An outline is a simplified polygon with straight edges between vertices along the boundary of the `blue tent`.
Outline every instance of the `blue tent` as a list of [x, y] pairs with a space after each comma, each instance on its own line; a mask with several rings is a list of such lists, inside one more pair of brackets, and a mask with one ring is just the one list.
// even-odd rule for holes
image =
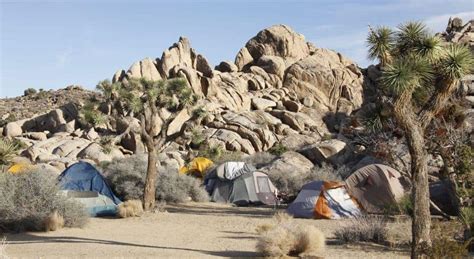
[[122, 202], [119, 198], [115, 196], [112, 190], [105, 181], [101, 174], [95, 167], [90, 164], [86, 162], [79, 162], [72, 165], [62, 172], [58, 179], [61, 190], [84, 191], [93, 191], [105, 196], [109, 198], [117, 205]]

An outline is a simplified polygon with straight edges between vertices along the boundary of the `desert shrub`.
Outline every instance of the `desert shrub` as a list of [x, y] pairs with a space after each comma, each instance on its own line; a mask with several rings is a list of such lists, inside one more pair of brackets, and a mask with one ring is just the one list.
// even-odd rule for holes
[[207, 193], [204, 188], [201, 187], [201, 182], [196, 178], [175, 172], [164, 171], [158, 176], [157, 183], [157, 187], [156, 196], [157, 200], [162, 200], [168, 202], [173, 202], [177, 203], [184, 202], [191, 198], [191, 200], [201, 202], [208, 201], [208, 197]]
[[241, 160], [243, 161], [254, 166], [256, 169], [261, 168], [268, 165], [277, 158], [276, 157], [276, 156], [268, 152], [259, 152], [245, 157]]
[[383, 209], [384, 214], [387, 215], [412, 215], [413, 211], [413, 205], [409, 194], [406, 194], [401, 198], [399, 202], [390, 204], [386, 204]]
[[192, 116], [197, 119], [200, 118], [204, 118], [207, 114], [207, 112], [203, 106], [200, 106], [198, 107], [192, 111]]
[[463, 207], [465, 208], [461, 208], [461, 219], [466, 228], [470, 229], [471, 231], [474, 230], [474, 208], [472, 207]]
[[18, 142], [4, 138], [0, 138], [0, 165], [5, 165], [9, 164], [12, 158], [16, 156], [17, 152], [21, 149], [21, 145]]
[[288, 149], [288, 148], [282, 144], [280, 143], [278, 143], [276, 144], [268, 150], [268, 152], [276, 156], [280, 156], [289, 150]]
[[261, 225], [257, 227], [257, 231], [260, 235], [257, 241], [256, 249], [265, 256], [276, 257], [313, 255], [323, 250], [325, 246], [325, 238], [323, 233], [318, 229], [313, 226], [303, 225], [299, 224], [292, 220], [290, 216], [278, 212], [274, 217], [271, 224]]
[[[117, 195], [124, 200], [141, 199], [143, 196], [143, 192], [145, 183], [147, 164], [147, 159], [146, 155], [136, 155], [127, 158], [115, 159], [104, 168], [104, 174]], [[208, 200], [207, 193], [201, 185], [201, 181], [193, 177], [178, 173], [175, 168], [168, 168], [165, 166], [160, 166], [158, 169], [156, 197], [158, 201], [174, 202], [178, 203], [187, 201], [189, 197], [194, 201], [204, 201]]]
[[139, 200], [128, 200], [118, 205], [117, 211], [117, 215], [122, 218], [131, 217], [138, 217], [142, 215], [143, 213], [143, 206], [141, 201]]
[[194, 148], [199, 148], [199, 147], [205, 140], [205, 138], [202, 132], [202, 129], [195, 127], [197, 128], [193, 128], [191, 132], [191, 146]]
[[26, 88], [28, 89], [24, 90], [24, 96], [27, 96], [32, 95], [37, 93], [37, 90], [33, 88]]
[[84, 207], [80, 204], [64, 197], [58, 194], [59, 189], [57, 185], [55, 176], [45, 172], [25, 172], [16, 175], [5, 173], [0, 175], [0, 215], [0, 229], [14, 231], [36, 230], [36, 231], [45, 229], [44, 223], [46, 218], [56, 211], [62, 216], [66, 227], [81, 227], [87, 222], [88, 216]]
[[467, 246], [468, 244], [461, 243], [455, 240], [449, 238], [445, 236], [440, 237], [432, 239], [432, 247], [429, 252], [430, 258], [438, 259], [447, 258], [466, 258], [468, 253]]
[[201, 146], [201, 147], [198, 153], [198, 156], [203, 157], [209, 158], [210, 160], [214, 161], [214, 162], [220, 158], [225, 151], [223, 147], [219, 145], [214, 146], [204, 145], [206, 146]]
[[141, 199], [143, 195], [144, 186], [147, 167], [147, 155], [135, 155], [126, 158], [116, 159], [104, 166], [102, 171], [103, 171], [106, 178], [110, 183], [115, 192], [121, 199], [126, 200]]
[[110, 135], [106, 136], [104, 136], [100, 138], [99, 143], [102, 147], [105, 154], [109, 154], [114, 146], [115, 142], [115, 137]]
[[371, 242], [380, 244], [384, 244], [387, 239], [387, 226], [386, 222], [382, 217], [370, 216], [362, 216], [350, 220], [338, 229], [335, 233], [336, 238], [340, 240], [348, 243], [361, 242]]
[[312, 178], [317, 179], [315, 180], [334, 181], [340, 181], [348, 175], [348, 168], [345, 166], [341, 166], [341, 167], [337, 169], [332, 166], [332, 165], [325, 163], [323, 163], [320, 167], [316, 166], [312, 168], [311, 172]]
[[107, 116], [99, 111], [96, 106], [98, 106], [94, 103], [91, 102], [87, 103], [81, 108], [80, 112], [79, 121], [83, 126], [88, 127], [95, 127], [99, 125], [103, 124], [107, 122]]

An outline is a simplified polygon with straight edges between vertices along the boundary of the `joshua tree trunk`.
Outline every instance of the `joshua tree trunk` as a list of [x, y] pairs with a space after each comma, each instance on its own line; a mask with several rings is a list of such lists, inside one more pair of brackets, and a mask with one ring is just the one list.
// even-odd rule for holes
[[156, 187], [157, 169], [157, 156], [156, 151], [153, 144], [148, 146], [148, 161], [146, 178], [145, 185], [143, 201], [144, 211], [148, 211], [152, 210], [155, 206]]
[[427, 164], [427, 155], [424, 146], [423, 131], [420, 126], [414, 125], [407, 134], [408, 138], [407, 139], [411, 157], [411, 177], [413, 185], [411, 198], [413, 206], [412, 229], [412, 241], [411, 258], [418, 258], [429, 250], [431, 246], [430, 229], [431, 225], [430, 210], [429, 188]]
[[405, 132], [405, 134], [411, 158], [411, 169], [412, 191], [411, 200], [414, 207], [412, 222], [412, 241], [411, 258], [418, 258], [427, 251], [431, 247], [430, 230], [431, 223], [430, 212], [430, 204], [428, 179], [427, 160], [427, 156], [424, 143], [424, 128], [420, 125], [411, 103], [412, 91], [405, 91], [396, 101], [394, 107], [395, 116], [399, 124]]

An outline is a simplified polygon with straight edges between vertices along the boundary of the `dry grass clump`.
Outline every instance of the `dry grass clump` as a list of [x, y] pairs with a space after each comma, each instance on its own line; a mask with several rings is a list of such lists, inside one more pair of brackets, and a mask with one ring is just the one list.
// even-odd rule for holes
[[60, 215], [57, 210], [56, 210], [46, 217], [43, 224], [44, 224], [45, 230], [46, 232], [51, 231], [55, 231], [60, 229], [64, 227], [64, 223], [65, 223], [63, 216]]
[[122, 218], [133, 217], [140, 217], [143, 213], [143, 206], [141, 201], [139, 200], [128, 200], [118, 205], [117, 211], [117, 215]]
[[365, 242], [371, 242], [380, 244], [384, 244], [387, 240], [388, 233], [387, 224], [385, 220], [381, 217], [371, 216], [362, 216], [350, 220], [339, 229], [335, 233], [336, 238], [348, 243]]
[[392, 247], [408, 247], [411, 243], [411, 220], [400, 220], [402, 221], [391, 222], [387, 224], [387, 229], [386, 244]]
[[325, 244], [325, 238], [323, 233], [318, 229], [313, 226], [301, 225], [293, 221], [291, 217], [285, 213], [278, 213], [274, 216], [272, 224], [266, 224], [258, 226], [256, 230], [260, 235], [256, 247], [257, 251], [268, 257], [302, 256], [307, 255], [313, 255], [324, 250]]

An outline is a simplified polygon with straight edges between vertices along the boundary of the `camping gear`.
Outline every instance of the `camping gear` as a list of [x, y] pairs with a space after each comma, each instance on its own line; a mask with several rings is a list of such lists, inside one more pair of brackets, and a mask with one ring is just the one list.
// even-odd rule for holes
[[404, 189], [401, 183], [402, 175], [396, 170], [388, 166], [380, 164], [371, 164], [357, 170], [346, 179], [345, 181], [349, 194], [355, 198], [366, 212], [371, 213], [383, 213], [383, 209], [388, 205], [391, 205], [396, 203], [402, 199], [404, 195]]
[[337, 219], [347, 217], [351, 218], [359, 216], [361, 212], [358, 205], [347, 192], [346, 187], [343, 182], [314, 181], [304, 185], [295, 200], [291, 203], [287, 209], [288, 213], [296, 217], [306, 218], [327, 219]]
[[224, 180], [233, 180], [244, 174], [249, 173], [256, 171], [256, 168], [253, 166], [244, 162], [226, 162], [216, 168], [217, 175], [220, 179]]
[[93, 191], [79, 191], [63, 190], [59, 192], [66, 197], [77, 201], [83, 204], [86, 208], [88, 212], [91, 217], [110, 216], [115, 216], [117, 211], [117, 207], [115, 203], [108, 197], [97, 192]]
[[62, 172], [58, 179], [61, 190], [66, 190], [83, 192], [92, 191], [96, 192], [111, 199], [116, 206], [122, 202], [119, 198], [115, 196], [112, 190], [105, 181], [103, 177], [95, 167], [90, 164], [86, 162], [79, 162], [72, 165]]
[[240, 162], [226, 162], [213, 170], [207, 174], [204, 182], [205, 186], [211, 197], [211, 201], [226, 203], [232, 203], [241, 206], [252, 204], [258, 204], [275, 205], [277, 202], [276, 196], [277, 194], [277, 190], [271, 182], [267, 175], [260, 172], [256, 172], [253, 166]]
[[203, 178], [206, 173], [206, 170], [211, 167], [214, 164], [211, 160], [204, 157], [196, 157], [190, 162], [188, 166], [184, 166], [179, 169], [179, 172], [183, 174], [193, 175], [200, 178]]

